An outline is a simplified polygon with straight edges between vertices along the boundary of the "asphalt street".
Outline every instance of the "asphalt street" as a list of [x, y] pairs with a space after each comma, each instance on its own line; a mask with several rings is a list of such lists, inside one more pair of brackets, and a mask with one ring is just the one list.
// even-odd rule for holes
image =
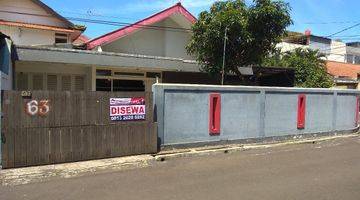
[[185, 199], [207, 200], [212, 199], [259, 199], [263, 200], [294, 199], [327, 199], [356, 200], [360, 199], [360, 137], [338, 139], [314, 144], [302, 144], [243, 151], [232, 153], [171, 159], [145, 168], [114, 172], [107, 172], [98, 174], [66, 179], [55, 179], [45, 182], [14, 186], [0, 186], [0, 200], [22, 199], [46, 200], [65, 199], [87, 200], [118, 199], [134, 200]]

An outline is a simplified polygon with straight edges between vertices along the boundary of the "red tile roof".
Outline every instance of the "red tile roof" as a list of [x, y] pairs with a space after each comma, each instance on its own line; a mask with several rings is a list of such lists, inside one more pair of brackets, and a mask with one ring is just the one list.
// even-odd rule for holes
[[90, 40], [87, 36], [82, 34], [83, 35], [81, 35], [72, 43], [75, 44], [83, 44]]
[[353, 79], [357, 79], [358, 75], [360, 72], [360, 65], [356, 64], [342, 63], [341, 62], [327, 61], [326, 66], [328, 73], [333, 76], [340, 77], [348, 77]]
[[168, 17], [176, 13], [180, 13], [181, 14], [188, 20], [192, 23], [195, 23], [196, 19], [192, 14], [181, 5], [181, 3], [177, 3], [177, 4], [151, 16], [135, 23], [124, 27], [94, 39], [89, 41], [87, 45], [87, 49], [92, 49], [96, 47], [116, 40], [137, 30], [141, 29], [141, 26], [147, 26], [163, 20]]

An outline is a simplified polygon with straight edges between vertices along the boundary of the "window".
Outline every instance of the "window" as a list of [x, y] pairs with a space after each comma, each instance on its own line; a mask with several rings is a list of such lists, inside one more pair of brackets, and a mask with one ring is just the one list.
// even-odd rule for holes
[[114, 72], [114, 75], [116, 76], [120, 76], [135, 77], [144, 77], [144, 73], [138, 73], [124, 72]]
[[118, 80], [114, 79], [113, 82], [113, 91], [145, 91], [145, 86], [143, 81], [139, 80]]
[[27, 73], [23, 73], [21, 72], [16, 74], [16, 80], [17, 90], [21, 91], [22, 90], [26, 90], [30, 89], [28, 87], [28, 79], [29, 81], [28, 75]]
[[111, 80], [109, 79], [96, 79], [96, 91], [111, 91]]
[[70, 91], [71, 89], [71, 76], [69, 75], [64, 75], [66, 76], [62, 76], [61, 79], [61, 90], [64, 91]]
[[352, 63], [353, 65], [354, 61], [354, 55], [348, 54], [346, 56], [347, 63]]
[[151, 72], [147, 72], [147, 73], [146, 77], [149, 78], [161, 78], [161, 73]]
[[82, 75], [69, 75], [71, 74], [66, 75], [58, 74], [36, 73], [33, 73], [17, 72], [15, 79], [16, 89], [21, 91], [22, 90], [38, 90], [59, 91], [57, 90], [66, 91], [82, 91], [86, 89], [86, 76]]
[[43, 74], [33, 74], [32, 79], [32, 89], [35, 90], [41, 90], [45, 89], [43, 87], [44, 85]]
[[75, 90], [76, 91], [84, 91], [85, 89], [85, 82], [84, 84], [85, 80], [85, 77], [83, 76], [75, 76], [74, 84]]
[[57, 80], [57, 75], [47, 75], [47, 90], [48, 90], [52, 91], [57, 90], [58, 85]]
[[360, 64], [360, 56], [355, 56], [355, 57], [354, 61], [355, 59], [354, 64]]
[[56, 44], [61, 43], [68, 43], [68, 35], [66, 34], [59, 33], [55, 33], [55, 42]]
[[111, 76], [111, 70], [96, 70], [96, 75], [99, 76]]

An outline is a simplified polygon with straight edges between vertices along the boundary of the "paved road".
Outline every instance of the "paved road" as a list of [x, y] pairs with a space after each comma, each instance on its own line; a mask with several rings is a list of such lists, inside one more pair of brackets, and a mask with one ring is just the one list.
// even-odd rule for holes
[[51, 200], [60, 199], [92, 200], [113, 199], [140, 200], [183, 199], [232, 199], [236, 200], [253, 199], [267, 200], [290, 199], [340, 199], [344, 200], [351, 199], [360, 200], [360, 138], [354, 138], [340, 139], [314, 144], [295, 145], [258, 150], [252, 150], [228, 154], [176, 159], [158, 163], [151, 167], [126, 171], [105, 173], [89, 176], [66, 179], [58, 179], [47, 182], [17, 186], [0, 187], [0, 200], [23, 199], [47, 199]]

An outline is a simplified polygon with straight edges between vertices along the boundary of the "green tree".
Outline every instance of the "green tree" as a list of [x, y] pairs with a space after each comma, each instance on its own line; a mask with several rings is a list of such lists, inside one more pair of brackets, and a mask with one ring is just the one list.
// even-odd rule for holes
[[264, 60], [263, 66], [267, 66], [282, 67], [293, 68], [295, 71], [295, 85], [299, 87], [316, 88], [328, 88], [333, 86], [333, 81], [331, 77], [326, 70], [324, 55], [315, 50], [298, 48], [292, 51], [282, 53], [278, 50]]
[[286, 33], [286, 29], [292, 22], [289, 12], [290, 12], [290, 6], [282, 1], [262, 0], [255, 0], [253, 5], [247, 6], [243, 0], [226, 0], [228, 1], [215, 2], [212, 6], [209, 12], [205, 11], [200, 13], [198, 21], [192, 26], [193, 35], [187, 47], [188, 53], [194, 56], [201, 66], [202, 71], [208, 72], [213, 75], [220, 74], [222, 71], [224, 36], [227, 31], [226, 49], [225, 73], [234, 73], [240, 77], [243, 77], [237, 67], [256, 65], [260, 64], [265, 56], [274, 49], [276, 45]]

